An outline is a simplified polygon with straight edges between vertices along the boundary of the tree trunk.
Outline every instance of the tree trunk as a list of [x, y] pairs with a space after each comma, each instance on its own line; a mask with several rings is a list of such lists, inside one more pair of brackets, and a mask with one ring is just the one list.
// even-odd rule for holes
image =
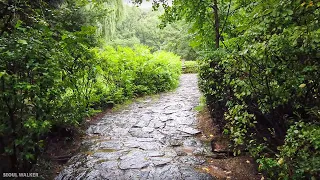
[[219, 46], [219, 41], [220, 37], [219, 30], [219, 22], [218, 9], [218, 5], [217, 0], [213, 0], [213, 7], [212, 5], [214, 15], [215, 27], [215, 46], [218, 50]]
[[[213, 3], [211, 7], [212, 7], [213, 11], [214, 20], [215, 24], [214, 22], [215, 30], [215, 49], [218, 49], [219, 47], [219, 41], [220, 37], [219, 28], [219, 22], [218, 9], [218, 5], [217, 0], [213, 0]], [[211, 60], [210, 64], [210, 68], [214, 68], [216, 65], [213, 60], [212, 62]]]

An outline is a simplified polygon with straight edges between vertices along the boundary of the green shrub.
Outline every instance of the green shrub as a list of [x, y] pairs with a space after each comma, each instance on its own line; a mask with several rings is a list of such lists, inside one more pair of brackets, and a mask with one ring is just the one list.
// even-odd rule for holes
[[197, 73], [198, 71], [198, 67], [199, 69], [197, 61], [185, 61], [184, 64], [183, 73]]
[[215, 124], [219, 127], [220, 131], [222, 131], [226, 123], [224, 119], [224, 113], [226, 110], [226, 103], [230, 96], [231, 92], [227, 81], [225, 81], [224, 76], [225, 75], [224, 70], [223, 64], [220, 63], [226, 55], [226, 51], [220, 50], [219, 51], [215, 51], [210, 54], [206, 54], [200, 62], [199, 60], [199, 75], [200, 77], [199, 82], [199, 86], [205, 97], [208, 105], [210, 109], [211, 114], [214, 119]]
[[276, 158], [271, 158], [263, 157], [258, 160], [260, 170], [268, 172], [269, 177], [273, 178], [277, 177], [283, 179], [316, 179], [316, 177], [319, 177], [320, 157], [320, 127], [311, 123], [297, 122], [288, 129], [287, 134], [285, 140], [285, 144], [279, 147], [280, 153]]
[[[98, 55], [100, 60], [98, 69], [101, 69], [100, 77], [99, 81], [103, 81], [106, 87], [109, 84], [116, 88], [115, 91], [121, 91], [123, 94], [123, 99], [115, 98], [108, 98], [111, 99], [117, 99], [117, 101], [122, 101], [128, 98], [141, 95], [167, 91], [177, 87], [181, 70], [181, 64], [178, 56], [164, 51], [156, 52], [152, 54], [146, 46], [139, 45], [132, 49], [128, 47], [119, 47], [115, 49], [109, 46], [104, 48], [104, 50], [99, 52]], [[115, 93], [108, 94], [110, 95], [105, 94], [104, 96], [111, 96]]]
[[225, 128], [224, 132], [229, 134], [235, 148], [246, 146], [253, 156], [257, 157], [261, 170], [271, 179], [306, 179], [319, 176], [320, 171], [319, 156], [319, 118], [314, 114], [319, 114], [320, 83], [319, 79], [320, 55], [316, 44], [320, 42], [319, 19], [319, 4], [307, 3], [301, 3], [297, 1], [288, 1], [284, 0], [276, 3], [272, 1], [260, 1], [255, 4], [246, 5], [239, 2], [239, 8], [243, 8], [239, 13], [228, 19], [241, 19], [242, 24], [233, 30], [238, 35], [226, 38], [223, 43], [226, 50], [219, 49], [210, 53], [206, 53], [200, 64], [200, 85], [215, 120]]
[[18, 170], [29, 169], [31, 162], [35, 162], [38, 154], [43, 149], [45, 136], [55, 127], [68, 128], [77, 126], [82, 118], [88, 114], [88, 106], [92, 100], [89, 94], [90, 88], [94, 74], [92, 70], [93, 65], [92, 54], [88, 47], [91, 43], [84, 39], [94, 36], [95, 29], [91, 27], [87, 27], [77, 32], [67, 32], [61, 33], [62, 38], [59, 43], [52, 35], [52, 31], [46, 25], [38, 24], [39, 28], [22, 27], [22, 25], [17, 25], [15, 30], [11, 34], [5, 33], [0, 38], [0, 83], [0, 142], [1, 164], [8, 166], [0, 170]]
[[0, 69], [0, 87], [1, 91], [0, 98], [0, 158], [1, 164], [8, 164], [9, 167], [0, 168], [7, 171], [14, 170], [22, 170], [29, 167], [37, 159], [37, 155], [43, 150], [45, 144], [44, 140], [49, 133], [57, 129], [73, 129], [79, 125], [85, 117], [90, 116], [98, 110], [111, 104], [120, 103], [126, 100], [137, 96], [171, 90], [177, 86], [181, 70], [180, 58], [174, 54], [162, 51], [151, 54], [149, 48], [137, 45], [134, 49], [122, 47], [115, 49], [107, 47], [101, 50], [96, 48], [89, 48], [94, 44], [89, 37], [94, 37], [95, 27], [84, 27], [80, 30], [75, 32], [64, 32], [58, 42], [52, 36], [52, 32], [44, 25], [45, 33], [40, 29], [31, 28], [18, 30], [10, 34], [4, 34], [0, 39], [0, 54], [1, 58]]

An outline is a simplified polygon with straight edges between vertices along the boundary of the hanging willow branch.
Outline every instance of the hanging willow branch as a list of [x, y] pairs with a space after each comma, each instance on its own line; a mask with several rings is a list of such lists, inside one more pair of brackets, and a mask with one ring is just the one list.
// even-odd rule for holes
[[123, 17], [123, 13], [124, 9], [122, 0], [113, 0], [106, 2], [102, 3], [102, 9], [104, 12], [103, 16], [99, 19], [97, 21], [97, 25], [96, 23], [97, 28], [96, 32], [97, 36], [103, 37], [107, 40], [110, 40], [114, 34], [116, 29], [116, 25], [119, 20]]

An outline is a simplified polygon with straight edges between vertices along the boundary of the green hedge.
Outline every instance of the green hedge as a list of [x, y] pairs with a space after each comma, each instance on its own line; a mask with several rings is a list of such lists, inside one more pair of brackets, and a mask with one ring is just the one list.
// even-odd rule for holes
[[144, 46], [137, 46], [133, 49], [126, 47], [119, 47], [115, 49], [109, 46], [100, 51], [95, 52], [99, 60], [96, 67], [98, 71], [95, 86], [96, 94], [100, 99], [96, 101], [103, 104], [103, 102], [110, 103], [118, 103], [130, 98], [146, 94], [151, 94], [170, 90], [178, 86], [179, 78], [181, 71], [181, 64], [179, 56], [177, 56], [171, 53], [162, 51], [156, 52], [152, 54], [148, 48]]
[[185, 61], [183, 67], [184, 67], [183, 69], [183, 73], [197, 73], [198, 71], [198, 67], [199, 69], [197, 61]]

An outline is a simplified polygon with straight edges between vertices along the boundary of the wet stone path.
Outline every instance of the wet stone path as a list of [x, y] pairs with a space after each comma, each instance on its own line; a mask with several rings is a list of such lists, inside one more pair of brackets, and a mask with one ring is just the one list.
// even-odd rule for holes
[[128, 107], [121, 111], [107, 114], [98, 122], [87, 129], [87, 135], [89, 138], [82, 142], [83, 150], [79, 153], [70, 159], [68, 163], [56, 178], [56, 180], [65, 179], [99, 179], [122, 180], [140, 179], [169, 180], [175, 180], [184, 179], [195, 180], [214, 179], [211, 175], [195, 170], [206, 162], [202, 155], [207, 153], [211, 150], [204, 147], [200, 141], [194, 136], [200, 132], [196, 128], [196, 113], [194, 109], [199, 103], [200, 93], [197, 86], [197, 78], [195, 74], [185, 74], [181, 76], [181, 81], [178, 89], [173, 92], [160, 94], [158, 99], [147, 98], [140, 102], [135, 102]]

